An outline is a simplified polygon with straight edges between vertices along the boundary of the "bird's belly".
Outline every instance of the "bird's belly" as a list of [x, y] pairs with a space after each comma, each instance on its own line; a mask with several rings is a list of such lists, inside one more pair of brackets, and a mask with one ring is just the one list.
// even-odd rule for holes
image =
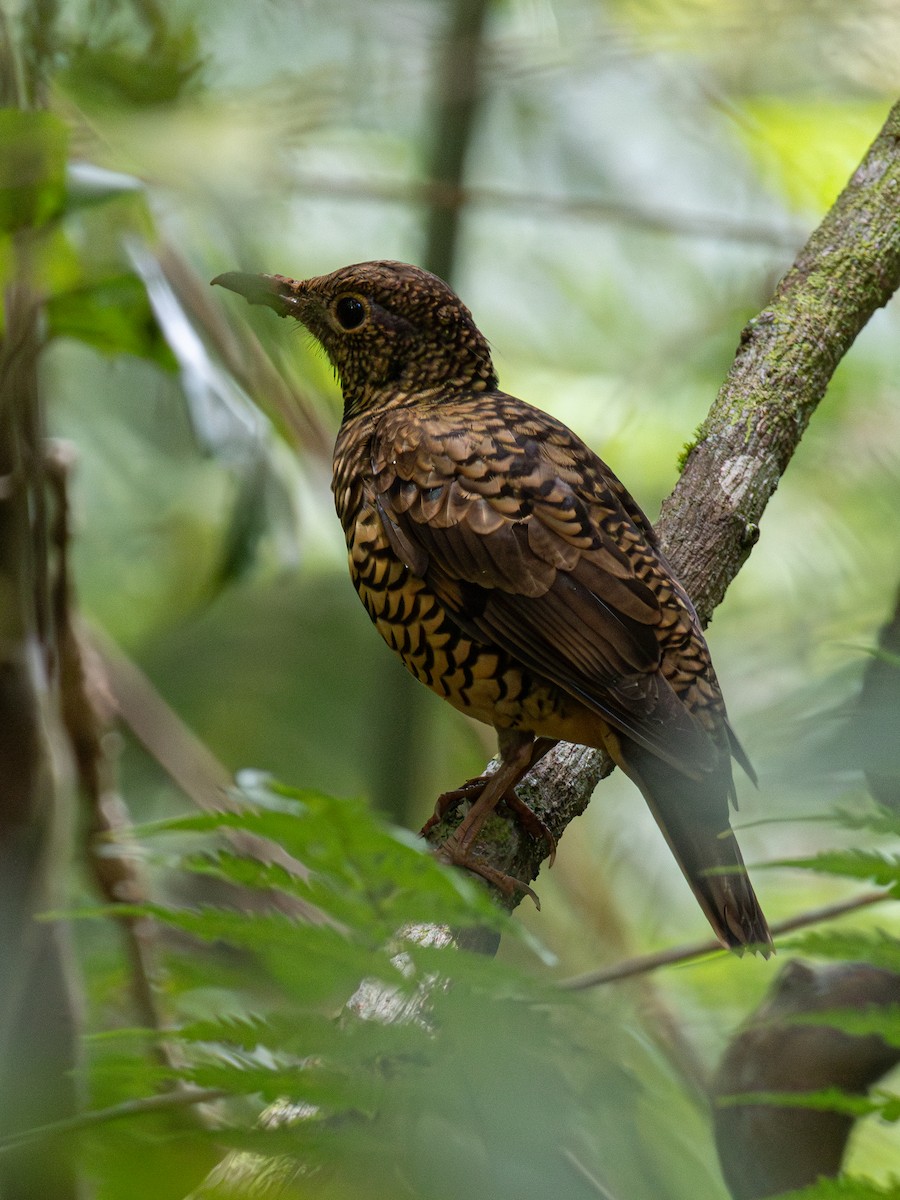
[[571, 695], [520, 665], [513, 657], [497, 647], [475, 640], [456, 622], [430, 587], [398, 558], [386, 536], [378, 514], [365, 505], [350, 526], [348, 553], [350, 574], [358, 595], [382, 637], [416, 678], [464, 714], [497, 728], [518, 730], [599, 747], [605, 745], [610, 730], [602, 719]]
[[516, 722], [524, 688], [522, 673], [506, 662], [503, 654], [477, 644], [460, 630], [428, 587], [398, 563], [384, 563], [380, 579], [353, 577], [357, 592], [379, 633], [417, 679], [462, 712], [486, 723], [512, 727]]
[[464, 714], [500, 729], [516, 729], [597, 746], [604, 744], [605, 728], [599, 718], [567, 693], [521, 667], [502, 650], [479, 643], [463, 632], [425, 582], [411, 573], [387, 548], [375, 554], [370, 544], [362, 564], [350, 554], [350, 572], [357, 591], [378, 632], [416, 678]]

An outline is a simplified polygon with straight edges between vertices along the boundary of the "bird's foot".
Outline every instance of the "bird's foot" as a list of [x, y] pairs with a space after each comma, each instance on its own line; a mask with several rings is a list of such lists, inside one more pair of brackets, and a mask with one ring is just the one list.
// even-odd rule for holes
[[557, 843], [553, 834], [538, 814], [524, 801], [517, 794], [514, 790], [510, 789], [503, 797], [503, 802], [509, 807], [525, 830], [535, 838], [543, 839], [547, 847], [548, 853], [548, 865], [552, 868], [556, 855]]
[[504, 895], [508, 897], [520, 892], [530, 897], [539, 911], [541, 907], [538, 895], [531, 887], [515, 877], [505, 874], [481, 859], [472, 855], [469, 849], [461, 846], [454, 834], [437, 850], [437, 857], [451, 865], [464, 868], [478, 875], [496, 888]]
[[[420, 835], [424, 836], [464, 801], [475, 802], [479, 797], [491, 776], [482, 775], [467, 781], [458, 788], [447, 791], [439, 796], [433, 813], [420, 830]], [[513, 788], [509, 788], [502, 796], [501, 802], [506, 804], [518, 820], [520, 825], [533, 837], [543, 839], [547, 846], [550, 866], [554, 864], [557, 844], [555, 837], [539, 816], [519, 797]]]
[[420, 836], [426, 836], [428, 832], [443, 820], [446, 815], [456, 809], [462, 802], [467, 800], [473, 802], [479, 797], [489, 776], [483, 775], [468, 780], [458, 788], [446, 791], [438, 797], [433, 814], [425, 823], [420, 831]]
[[464, 800], [471, 802], [468, 811], [436, 853], [445, 861], [466, 868], [478, 874], [509, 897], [520, 891], [530, 896], [539, 908], [538, 897], [528, 885], [474, 856], [471, 852], [486, 821], [499, 803], [506, 802], [521, 826], [527, 831], [542, 837], [548, 843], [551, 855], [555, 852], [555, 840], [542, 822], [515, 793], [515, 788], [530, 768], [553, 744], [552, 740], [544, 738], [535, 740], [532, 734], [512, 730], [499, 730], [500, 763], [495, 771], [467, 781], [462, 787], [443, 794], [438, 800], [434, 814], [421, 831], [426, 835], [452, 809]]

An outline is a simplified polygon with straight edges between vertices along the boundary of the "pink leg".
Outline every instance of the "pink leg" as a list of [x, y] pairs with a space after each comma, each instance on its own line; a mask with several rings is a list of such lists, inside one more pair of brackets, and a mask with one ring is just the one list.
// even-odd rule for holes
[[496, 772], [470, 780], [460, 788], [439, 797], [435, 813], [423, 828], [422, 833], [427, 833], [446, 813], [465, 799], [473, 801], [471, 807], [459, 826], [441, 847], [438, 854], [445, 860], [474, 871], [509, 894], [516, 890], [527, 891], [537, 903], [537, 898], [530, 888], [518, 881], [497, 871], [471, 855], [471, 850], [484, 823], [500, 802], [508, 803], [524, 827], [535, 836], [542, 836], [549, 843], [551, 863], [555, 853], [555, 840], [540, 820], [516, 794], [514, 789], [528, 771], [555, 743], [552, 739], [542, 738], [535, 741], [533, 735], [514, 731], [502, 731], [498, 733], [501, 761]]

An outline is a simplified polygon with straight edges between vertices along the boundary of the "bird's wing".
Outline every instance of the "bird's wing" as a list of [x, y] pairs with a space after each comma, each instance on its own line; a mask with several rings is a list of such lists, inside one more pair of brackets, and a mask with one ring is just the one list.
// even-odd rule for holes
[[380, 422], [371, 444], [373, 499], [394, 550], [414, 574], [425, 579], [462, 630], [482, 643], [499, 647], [529, 669], [568, 692], [654, 754], [692, 776], [712, 769], [722, 760], [719, 747], [660, 672], [666, 630], [675, 616], [690, 630], [692, 613], [655, 549], [619, 497], [624, 489], [598, 458], [561, 424], [520, 402], [499, 395], [492, 406], [481, 400], [389, 411]]

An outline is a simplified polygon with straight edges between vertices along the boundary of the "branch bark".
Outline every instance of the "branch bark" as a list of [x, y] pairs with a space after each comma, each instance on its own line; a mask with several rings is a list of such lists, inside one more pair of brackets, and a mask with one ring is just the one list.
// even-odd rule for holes
[[[706, 624], [759, 537], [759, 521], [837, 367], [866, 323], [900, 286], [900, 106], [899, 102], [831, 210], [804, 246], [768, 304], [743, 330], [735, 360], [721, 389], [687, 453], [678, 483], [664, 504], [656, 528], [666, 552]], [[558, 841], [570, 822], [584, 810], [598, 781], [613, 769], [605, 754], [561, 742], [538, 764], [518, 790]], [[535, 879], [548, 847], [517, 827], [512, 818], [499, 813], [487, 824], [478, 852], [493, 868], [526, 884]], [[442, 843], [462, 817], [455, 814], [433, 829], [430, 841]], [[502, 898], [500, 902], [513, 908], [522, 897]]]
[[[62, 923], [39, 922], [38, 914], [57, 906], [69, 852], [72, 811], [70, 758], [61, 719], [50, 599], [43, 424], [37, 365], [40, 348], [39, 305], [27, 284], [27, 230], [15, 242], [22, 263], [18, 281], [7, 287], [4, 299], [5, 327], [0, 342], [0, 965], [0, 1135], [7, 1136], [41, 1122], [66, 1118], [78, 1107], [76, 1081], [78, 1008], [73, 980], [69, 931]], [[0, 1193], [7, 1200], [43, 1195], [73, 1200], [80, 1191], [68, 1149], [51, 1154], [27, 1148], [0, 1161]]]
[[[900, 286], [900, 113], [899, 103], [831, 211], [809, 240], [768, 305], [745, 329], [733, 366], [687, 456], [680, 480], [666, 502], [657, 528], [665, 548], [706, 623], [757, 540], [759, 520], [839, 362], [870, 317]], [[561, 742], [538, 764], [518, 790], [558, 840], [571, 820], [584, 810], [598, 781], [613, 768], [607, 757], [587, 748]], [[255, 1155], [230, 1154], [191, 1197], [288, 1196], [296, 1164], [286, 1157], [267, 1160]], [[500, 812], [488, 824], [478, 850], [499, 871], [527, 883], [534, 879], [547, 852], [544, 842], [529, 836]], [[362, 1019], [384, 1019], [378, 1007], [388, 999], [383, 989], [366, 989], [365, 982], [345, 1008]], [[285, 1101], [267, 1109], [266, 1121], [288, 1126], [309, 1116], [305, 1106]], [[433, 843], [447, 836], [456, 822], [447, 820], [431, 831]], [[631, 975], [665, 963], [640, 961]], [[520, 897], [502, 898], [498, 901], [514, 906]], [[872, 893], [864, 903], [881, 899], [881, 893]]]
[[427, 198], [428, 214], [423, 260], [427, 268], [447, 280], [452, 279], [461, 219], [460, 206], [439, 203], [439, 196], [459, 193], [463, 188], [465, 163], [471, 143], [482, 96], [483, 41], [490, 0], [456, 0], [452, 6], [448, 26], [436, 64], [434, 101], [430, 127], [432, 131]]

